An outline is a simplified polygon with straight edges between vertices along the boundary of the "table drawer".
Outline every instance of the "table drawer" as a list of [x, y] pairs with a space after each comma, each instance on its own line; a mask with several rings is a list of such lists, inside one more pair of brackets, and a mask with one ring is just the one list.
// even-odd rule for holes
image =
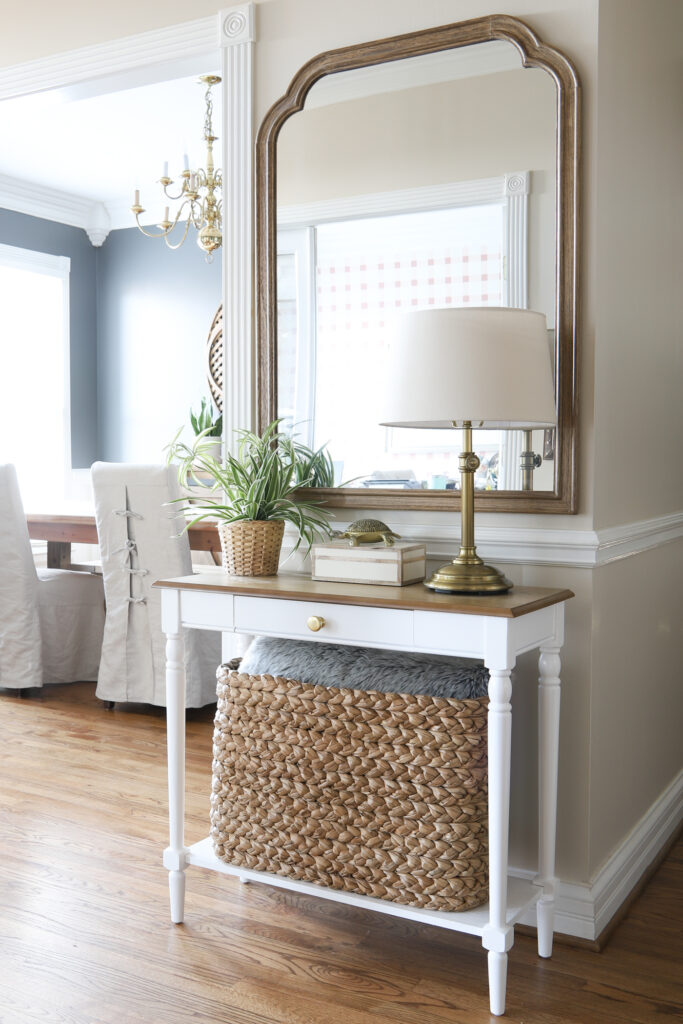
[[[239, 631], [263, 635], [272, 635], [323, 642], [347, 642], [372, 646], [394, 646], [410, 648], [413, 640], [413, 610], [371, 608], [327, 603], [320, 601], [297, 601], [235, 596], [235, 628]], [[317, 631], [312, 631], [306, 623], [310, 617], [318, 617], [324, 620], [324, 625]]]

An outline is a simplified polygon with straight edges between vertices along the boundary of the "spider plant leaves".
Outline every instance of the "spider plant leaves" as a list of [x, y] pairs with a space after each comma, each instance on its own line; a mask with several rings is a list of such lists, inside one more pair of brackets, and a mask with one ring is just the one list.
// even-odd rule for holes
[[182, 486], [193, 482], [200, 492], [190, 498], [179, 499], [192, 524], [211, 518], [232, 522], [252, 520], [263, 521], [275, 519], [287, 521], [299, 533], [295, 551], [304, 540], [308, 551], [317, 536], [330, 536], [332, 532], [329, 521], [333, 514], [314, 499], [295, 500], [295, 492], [302, 487], [330, 486], [334, 476], [332, 460], [324, 446], [315, 452], [278, 429], [281, 421], [275, 421], [260, 435], [244, 429], [238, 433], [237, 454], [227, 453], [224, 464], [213, 457], [206, 437], [199, 434], [191, 447], [182, 442], [178, 432], [169, 446], [168, 461], [179, 460], [178, 476]]

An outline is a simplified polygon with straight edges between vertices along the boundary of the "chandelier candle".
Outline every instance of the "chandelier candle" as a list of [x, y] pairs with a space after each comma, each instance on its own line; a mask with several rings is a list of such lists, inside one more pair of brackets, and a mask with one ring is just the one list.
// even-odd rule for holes
[[[221, 82], [221, 78], [213, 74], [200, 77], [200, 82], [206, 86], [205, 102], [206, 108], [203, 138], [207, 146], [206, 159], [206, 169], [190, 170], [188, 155], [184, 154], [184, 169], [180, 174], [178, 195], [171, 195], [168, 190], [174, 181], [168, 175], [169, 162], [164, 162], [163, 175], [159, 180], [165, 197], [180, 204], [173, 218], [170, 217], [170, 208], [166, 207], [163, 221], [156, 226], [161, 230], [157, 233], [146, 230], [140, 223], [140, 215], [146, 211], [140, 204], [140, 191], [135, 189], [134, 204], [131, 209], [135, 216], [138, 229], [148, 237], [163, 237], [166, 244], [170, 249], [178, 249], [184, 242], [192, 225], [198, 232], [197, 243], [206, 253], [207, 263], [212, 261], [214, 251], [222, 246], [222, 202], [220, 197], [222, 186], [222, 171], [214, 167], [213, 144], [218, 138], [213, 134], [211, 88]], [[179, 241], [174, 243], [170, 241], [171, 234], [178, 223], [184, 223], [184, 229]]]

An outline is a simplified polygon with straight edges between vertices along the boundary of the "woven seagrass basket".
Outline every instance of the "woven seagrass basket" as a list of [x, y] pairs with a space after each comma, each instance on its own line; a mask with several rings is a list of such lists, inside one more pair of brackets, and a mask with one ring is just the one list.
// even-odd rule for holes
[[277, 574], [285, 524], [283, 520], [271, 520], [263, 521], [249, 520], [245, 521], [218, 523], [218, 529], [222, 551], [222, 565], [229, 574], [240, 576], [269, 576]]
[[452, 911], [474, 908], [488, 899], [487, 698], [463, 700], [325, 687], [267, 675], [251, 676], [221, 666], [218, 671], [218, 705], [215, 717], [211, 831], [216, 856], [235, 866], [263, 871], [413, 906]]

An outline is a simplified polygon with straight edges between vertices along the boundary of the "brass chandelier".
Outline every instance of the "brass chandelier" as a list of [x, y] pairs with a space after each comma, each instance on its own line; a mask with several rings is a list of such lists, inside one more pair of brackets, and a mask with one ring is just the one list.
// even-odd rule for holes
[[[140, 192], [136, 189], [134, 203], [131, 209], [135, 216], [138, 229], [148, 237], [156, 238], [163, 237], [167, 246], [175, 251], [185, 242], [191, 225], [198, 231], [197, 243], [206, 253], [207, 262], [212, 262], [214, 252], [222, 245], [222, 201], [220, 197], [222, 185], [222, 171], [214, 169], [213, 144], [217, 139], [212, 130], [212, 109], [211, 88], [222, 81], [217, 75], [205, 75], [200, 78], [200, 82], [206, 84], [204, 138], [207, 146], [206, 169], [201, 168], [190, 172], [187, 156], [179, 181], [180, 191], [177, 195], [171, 195], [168, 190], [174, 180], [168, 176], [168, 164], [164, 164], [164, 172], [159, 181], [163, 188], [165, 197], [173, 202], [181, 201], [174, 218], [170, 219], [170, 207], [165, 207], [164, 219], [156, 226], [161, 230], [157, 233], [146, 230], [140, 223], [140, 215], [146, 211], [140, 204]], [[170, 235], [181, 220], [185, 221], [182, 237], [177, 243], [170, 242]]]

